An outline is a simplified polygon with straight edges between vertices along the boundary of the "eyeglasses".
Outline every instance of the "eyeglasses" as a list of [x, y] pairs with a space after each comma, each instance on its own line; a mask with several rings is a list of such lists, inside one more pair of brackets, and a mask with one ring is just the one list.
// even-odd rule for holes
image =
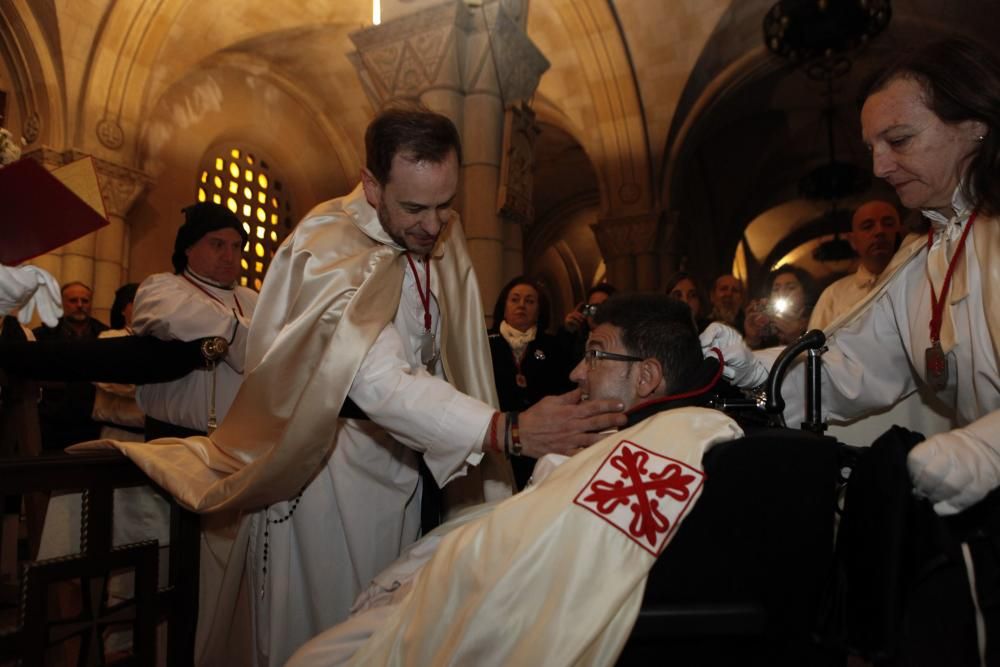
[[643, 359], [638, 357], [613, 353], [598, 349], [589, 349], [584, 352], [584, 358], [587, 363], [589, 369], [592, 370], [596, 368], [598, 360], [605, 359], [619, 361], [633, 362], [643, 361]]

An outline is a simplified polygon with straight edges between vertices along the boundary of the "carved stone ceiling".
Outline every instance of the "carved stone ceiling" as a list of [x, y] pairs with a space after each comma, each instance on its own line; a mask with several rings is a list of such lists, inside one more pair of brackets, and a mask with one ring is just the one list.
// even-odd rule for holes
[[[542, 211], [556, 211], [589, 193], [606, 209], [632, 180], [639, 185], [638, 205], [653, 210], [691, 211], [692, 223], [718, 227], [708, 238], [709, 250], [721, 256], [699, 258], [723, 266], [728, 260], [720, 237], [736, 239], [753, 218], [792, 196], [803, 166], [817, 161], [815, 134], [820, 98], [800, 84], [802, 76], [767, 60], [761, 45], [761, 19], [774, 0], [531, 0], [526, 31], [553, 65], [543, 77], [535, 100], [540, 120], [555, 131], [540, 143], [542, 179], [560, 179], [536, 184]], [[348, 33], [371, 24], [370, 0], [215, 0], [39, 0], [32, 10], [46, 41], [58, 35], [61, 44], [48, 50], [63, 61], [67, 117], [80, 119], [83, 127], [67, 134], [84, 149], [107, 100], [122, 95], [117, 107], [125, 110], [124, 132], [134, 136], [159, 99], [191, 73], [230, 57], [245, 56], [307, 94], [313, 107], [337, 125], [338, 139], [357, 153], [369, 108], [346, 54], [353, 50]], [[991, 42], [1000, 29], [1000, 13], [993, 11], [995, 0], [894, 0], [894, 21], [878, 49], [884, 51], [905, 46], [912, 36], [950, 29], [971, 31]], [[855, 114], [845, 90], [840, 131], [856, 136]], [[0, 6], [4, 12], [24, 12], [34, 0], [13, 0]], [[560, 168], [555, 158], [569, 156], [571, 168]], [[132, 165], [138, 164], [139, 147], [132, 147]], [[856, 138], [854, 149], [845, 144], [845, 155], [856, 157]], [[582, 160], [592, 168], [574, 168]]]

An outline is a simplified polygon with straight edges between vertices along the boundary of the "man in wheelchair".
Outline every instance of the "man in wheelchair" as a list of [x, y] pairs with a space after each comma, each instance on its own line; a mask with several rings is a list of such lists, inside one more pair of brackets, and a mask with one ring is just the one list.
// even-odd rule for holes
[[[702, 357], [689, 308], [664, 296], [631, 294], [611, 297], [600, 310], [583, 359], [571, 374], [589, 399], [618, 398], [630, 407], [627, 427], [574, 456], [540, 460], [529, 488], [504, 502], [480, 507], [432, 531], [378, 577], [356, 602], [353, 617], [304, 644], [289, 663], [294, 666], [349, 664], [603, 665], [621, 661], [642, 660], [649, 637], [659, 635], [657, 616], [671, 618], [669, 625], [697, 634], [699, 623], [764, 646], [774, 643], [776, 627], [767, 597], [775, 570], [800, 569], [794, 563], [804, 556], [810, 569], [826, 569], [831, 553], [835, 450], [821, 447], [816, 470], [789, 486], [786, 476], [800, 461], [781, 461], [785, 454], [805, 451], [796, 432], [787, 442], [764, 437], [783, 454], [769, 457], [760, 435], [743, 438], [744, 431], [734, 419], [708, 406], [722, 390], [719, 357]], [[759, 547], [774, 531], [761, 503], [780, 514], [807, 519], [792, 548], [787, 538]], [[814, 603], [820, 585], [798, 580], [795, 604], [785, 615], [801, 615], [803, 601]], [[740, 479], [741, 499], [718, 489], [713, 468], [730, 481]], [[818, 482], [826, 489], [790, 500], [782, 494]], [[642, 606], [651, 610], [630, 643], [629, 637]], [[706, 554], [710, 541], [722, 548]], [[715, 465], [732, 455], [732, 464]], [[713, 448], [729, 454], [712, 457]], [[677, 544], [677, 558], [667, 558]]]

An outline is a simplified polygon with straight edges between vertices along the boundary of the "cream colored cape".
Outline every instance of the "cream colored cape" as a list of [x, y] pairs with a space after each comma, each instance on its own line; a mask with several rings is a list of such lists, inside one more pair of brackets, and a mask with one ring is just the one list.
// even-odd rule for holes
[[[319, 205], [301, 222], [272, 259], [248, 335], [245, 379], [223, 424], [209, 437], [167, 438], [143, 444], [103, 441], [76, 448], [117, 447], [186, 507], [200, 513], [221, 513], [204, 519], [197, 662], [210, 665], [229, 653], [228, 642], [250, 640], [228, 637], [236, 628], [249, 626], [249, 616], [236, 620], [233, 613], [248, 614], [242, 607], [235, 613], [248, 536], [246, 517], [237, 524], [235, 512], [253, 511], [295, 496], [313, 476], [336, 441], [339, 411], [365, 354], [383, 328], [394, 318], [399, 303], [405, 263], [404, 251], [385, 232], [359, 185], [350, 195]], [[443, 365], [449, 381], [461, 391], [496, 407], [497, 402], [478, 286], [457, 215], [453, 216], [435, 249], [436, 295], [441, 313], [441, 348]], [[488, 455], [481, 465], [483, 476], [509, 480], [509, 465]]]
[[[702, 491], [701, 479], [696, 476], [687, 486], [690, 495], [674, 498], [683, 505], [656, 549], [609, 522], [601, 513], [585, 506], [597, 480], [610, 470], [613, 479], [630, 479], [620, 474], [622, 463], [616, 456], [622, 445], [642, 448], [681, 464], [680, 469], [701, 471], [703, 454], [714, 444], [743, 436], [735, 421], [719, 412], [701, 408], [680, 408], [660, 413], [624, 431], [613, 434], [567, 461], [542, 483], [503, 502], [488, 515], [459, 527], [442, 539], [437, 551], [418, 575], [411, 590], [381, 626], [354, 655], [351, 665], [475, 665], [479, 667], [522, 665], [612, 665], [625, 644], [640, 608], [648, 571]], [[624, 512], [623, 526], [635, 526], [635, 496], [617, 509]], [[650, 492], [646, 498], [667, 512], [670, 499]], [[656, 471], [664, 461], [650, 455], [649, 472]]]

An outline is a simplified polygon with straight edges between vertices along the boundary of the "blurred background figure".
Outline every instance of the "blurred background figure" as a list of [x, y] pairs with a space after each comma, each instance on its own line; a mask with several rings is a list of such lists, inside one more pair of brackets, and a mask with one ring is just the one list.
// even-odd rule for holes
[[[568, 376], [576, 361], [569, 357], [569, 350], [560, 344], [556, 337], [546, 332], [549, 322], [549, 301], [542, 287], [526, 276], [518, 276], [510, 281], [500, 292], [493, 311], [494, 328], [490, 332], [489, 339], [496, 387], [502, 411], [523, 411], [547, 395], [566, 393], [574, 387]], [[524, 488], [531, 476], [536, 459], [524, 456], [510, 458], [518, 489]]]
[[[81, 381], [66, 382], [46, 381], [41, 383], [43, 393], [38, 408], [42, 439], [42, 448], [46, 450], [60, 450], [72, 444], [98, 438], [100, 434], [100, 425], [91, 418], [96, 390], [91, 382]], [[43, 326], [34, 329], [35, 338], [40, 341], [47, 340], [80, 340], [95, 339], [109, 327], [91, 316], [92, 292], [90, 287], [81, 282], [71, 282], [62, 286], [61, 290], [63, 315], [55, 327]]]
[[[101, 424], [101, 438], [140, 442], [144, 441], [144, 414], [135, 401], [136, 385], [94, 382], [96, 389], [92, 418]], [[99, 334], [98, 338], [108, 338], [132, 335], [131, 325], [133, 303], [138, 287], [138, 283], [129, 283], [117, 289], [110, 313], [111, 328]]]
[[786, 345], [796, 340], [806, 329], [816, 301], [817, 290], [812, 276], [801, 268], [788, 264], [772, 271], [769, 275], [765, 284], [764, 297], [751, 303], [748, 307], [745, 319], [745, 338], [749, 346], [755, 349], [777, 345]]
[[709, 321], [719, 321], [735, 328], [742, 333], [743, 329], [744, 315], [743, 309], [745, 292], [742, 282], [731, 274], [722, 274], [716, 278], [710, 297], [712, 309], [708, 316]]
[[588, 290], [586, 300], [565, 316], [563, 324], [557, 332], [560, 344], [565, 346], [570, 356], [575, 362], [582, 358], [589, 332], [594, 326], [593, 317], [600, 305], [617, 291], [615, 287], [609, 283], [599, 283]]
[[703, 304], [707, 303], [703, 298], [703, 290], [692, 275], [682, 271], [674, 274], [667, 282], [665, 291], [668, 296], [686, 303], [690, 308], [697, 327], [700, 333], [706, 327], [710, 320], [706, 317], [708, 313], [704, 312]]
[[899, 214], [893, 205], [884, 201], [874, 200], [860, 205], [852, 217], [852, 230], [848, 240], [859, 257], [859, 264], [857, 270], [829, 285], [820, 296], [813, 311], [808, 328], [824, 328], [837, 317], [846, 312], [870, 292], [879, 276], [888, 265], [899, 244], [901, 227]]

